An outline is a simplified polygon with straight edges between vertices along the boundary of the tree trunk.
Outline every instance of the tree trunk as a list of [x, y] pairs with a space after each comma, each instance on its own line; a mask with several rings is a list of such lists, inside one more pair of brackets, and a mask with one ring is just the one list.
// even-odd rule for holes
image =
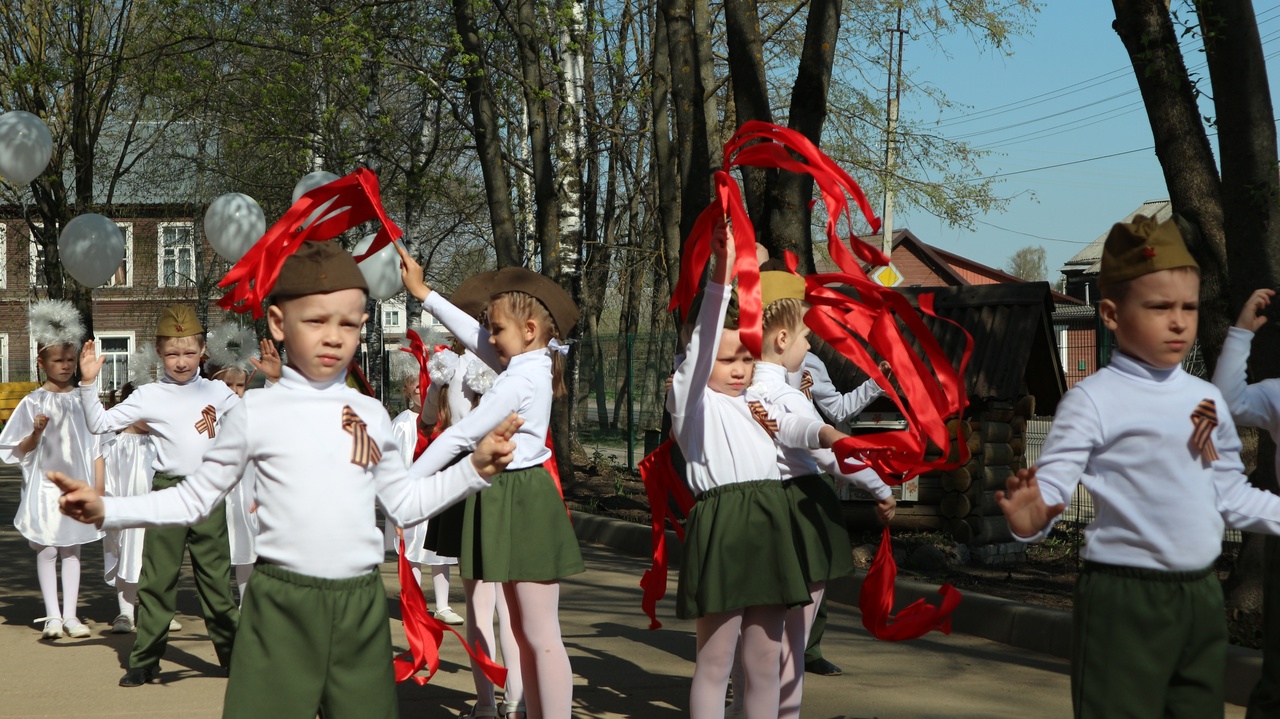
[[[724, 6], [729, 66], [736, 123], [738, 127], [751, 120], [773, 122], [763, 57], [763, 43], [759, 27], [757, 0], [726, 0]], [[765, 192], [769, 174], [778, 174], [763, 169], [742, 167], [744, 202], [755, 227], [764, 228], [768, 226]]]
[[654, 24], [652, 105], [653, 109], [653, 159], [650, 167], [656, 192], [658, 223], [658, 247], [667, 287], [675, 287], [678, 278], [681, 241], [680, 227], [679, 182], [677, 171], [677, 149], [673, 147], [670, 124], [671, 86], [671, 63], [665, 14], [658, 12]]
[[[670, 62], [671, 93], [676, 119], [675, 145], [677, 151], [681, 191], [679, 237], [684, 238], [688, 236], [697, 217], [711, 201], [711, 168], [707, 138], [704, 97], [705, 90], [702, 80], [697, 38], [693, 26], [693, 0], [660, 0], [660, 11], [665, 19]], [[677, 262], [674, 270], [677, 277], [679, 271]]]
[[475, 0], [453, 0], [456, 27], [464, 53], [476, 59], [466, 74], [465, 87], [472, 111], [477, 154], [481, 167], [497, 259], [498, 267], [521, 265], [521, 255], [517, 240], [498, 122], [498, 112], [493, 102], [492, 91], [483, 59], [486, 55], [476, 22], [473, 4]]

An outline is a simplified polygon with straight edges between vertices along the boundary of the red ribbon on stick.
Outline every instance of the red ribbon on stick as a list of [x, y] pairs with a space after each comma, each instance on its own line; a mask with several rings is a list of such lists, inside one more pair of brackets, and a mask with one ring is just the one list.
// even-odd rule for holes
[[[307, 241], [322, 241], [331, 239], [352, 228], [376, 218], [382, 227], [367, 251], [355, 260], [359, 262], [402, 236], [403, 232], [387, 215], [382, 205], [377, 175], [364, 167], [351, 174], [312, 190], [303, 195], [230, 270], [219, 283], [220, 289], [236, 285], [217, 301], [226, 310], [243, 313], [251, 312], [256, 320], [263, 316], [262, 303], [270, 294], [285, 260]], [[337, 208], [304, 227], [304, 223], [317, 209]]]
[[950, 584], [943, 584], [938, 591], [942, 598], [939, 606], [929, 605], [924, 598], [918, 600], [893, 615], [894, 590], [897, 568], [893, 555], [889, 528], [885, 526], [879, 549], [863, 582], [860, 598], [863, 626], [876, 638], [888, 641], [900, 641], [918, 638], [936, 629], [947, 635], [951, 633], [951, 616], [961, 601], [961, 593]]

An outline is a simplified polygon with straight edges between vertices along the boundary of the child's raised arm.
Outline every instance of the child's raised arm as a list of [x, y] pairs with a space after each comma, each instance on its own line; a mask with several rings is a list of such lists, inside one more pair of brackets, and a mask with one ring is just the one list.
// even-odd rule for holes
[[1270, 304], [1275, 292], [1268, 289], [1254, 291], [1244, 306], [1235, 326], [1229, 329], [1211, 382], [1219, 388], [1235, 421], [1241, 425], [1265, 428], [1275, 434], [1280, 428], [1280, 380], [1266, 380], [1253, 384], [1247, 383], [1247, 366], [1254, 334], [1268, 319], [1260, 313]]
[[687, 416], [700, 404], [716, 360], [731, 292], [728, 282], [733, 264], [736, 258], [731, 232], [725, 224], [719, 224], [712, 237], [715, 266], [710, 280], [704, 289], [692, 336], [685, 352], [685, 357], [673, 376], [671, 393], [674, 416]]
[[433, 291], [424, 280], [422, 266], [398, 243], [393, 243], [400, 255], [402, 279], [408, 292], [423, 303], [424, 309], [439, 320], [465, 346], [498, 373], [504, 369], [489, 341], [490, 333], [475, 318], [455, 306], [437, 292]]
[[1044, 501], [1036, 476], [1036, 468], [1020, 470], [1007, 480], [1005, 491], [996, 491], [996, 500], [1007, 520], [1014, 536], [1023, 539], [1029, 539], [1037, 536], [1047, 529], [1055, 518], [1065, 510], [1065, 504], [1061, 503], [1049, 505]]

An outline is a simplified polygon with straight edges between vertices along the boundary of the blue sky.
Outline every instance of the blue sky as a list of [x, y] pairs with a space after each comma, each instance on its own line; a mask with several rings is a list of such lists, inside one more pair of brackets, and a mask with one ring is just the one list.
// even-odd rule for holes
[[[1002, 196], [1017, 196], [1004, 211], [981, 216], [972, 231], [950, 227], [920, 209], [897, 208], [894, 225], [909, 228], [925, 242], [999, 268], [1019, 247], [1042, 245], [1047, 251], [1050, 281], [1056, 279], [1060, 265], [1147, 199], [1167, 199], [1164, 179], [1152, 149], [1152, 135], [1128, 57], [1111, 24], [1115, 16], [1110, 2], [1087, 0], [1083, 2], [1049, 2], [1040, 10], [1028, 35], [1012, 40], [1012, 56], [976, 49], [967, 37], [953, 36], [937, 48], [924, 38], [907, 44], [906, 66], [914, 66], [917, 80], [940, 86], [952, 101], [967, 106], [938, 115], [936, 108], [903, 107], [918, 119], [939, 122], [937, 131], [995, 151], [980, 163], [984, 175], [1015, 172], [996, 186]], [[1280, 5], [1274, 0], [1254, 3], [1270, 71], [1273, 106], [1280, 75]], [[1193, 71], [1204, 66], [1197, 41], [1183, 43], [1184, 58]], [[1064, 163], [1078, 163], [1050, 169], [1035, 169]], [[1077, 162], [1119, 153], [1117, 157]]]

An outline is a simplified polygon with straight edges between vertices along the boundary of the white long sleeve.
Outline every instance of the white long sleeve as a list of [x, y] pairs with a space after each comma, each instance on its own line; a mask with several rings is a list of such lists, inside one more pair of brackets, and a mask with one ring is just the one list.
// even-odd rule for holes
[[809, 372], [813, 383], [810, 389], [814, 402], [825, 417], [830, 421], [836, 423], [844, 422], [861, 412], [869, 404], [885, 392], [874, 380], [868, 380], [850, 392], [842, 393], [835, 387], [825, 363], [815, 354], [811, 352], [806, 354], [801, 371], [788, 375], [788, 384], [799, 389], [805, 371]]
[[497, 355], [489, 340], [491, 334], [474, 317], [453, 305], [439, 293], [432, 291], [423, 302], [424, 309], [439, 320], [454, 336], [460, 342], [496, 372], [502, 372], [503, 368]]
[[1252, 384], [1247, 384], [1247, 365], [1254, 333], [1241, 328], [1230, 327], [1212, 379], [1213, 384], [1222, 392], [1235, 422], [1240, 425], [1261, 428], [1270, 432], [1273, 438], [1280, 436], [1280, 379], [1268, 379]]
[[[240, 405], [228, 413], [204, 462], [187, 480], [172, 488], [135, 497], [105, 498], [106, 528], [189, 525], [207, 517], [241, 476], [248, 460], [257, 464], [258, 554], [264, 560], [309, 576], [340, 579], [369, 572], [383, 560], [383, 542], [375, 524], [375, 504], [398, 526], [415, 525], [471, 493], [489, 486], [469, 462], [460, 462], [446, 470], [418, 480], [410, 480], [387, 414], [378, 402], [344, 386], [343, 378], [327, 383], [312, 383], [288, 367], [281, 382], [270, 390], [251, 390]], [[345, 406], [353, 410], [380, 451], [377, 464], [354, 464], [355, 434], [342, 426]]]

